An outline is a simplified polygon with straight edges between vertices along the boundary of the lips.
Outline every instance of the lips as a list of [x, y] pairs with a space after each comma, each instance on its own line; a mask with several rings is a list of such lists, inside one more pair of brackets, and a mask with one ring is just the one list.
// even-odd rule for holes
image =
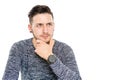
[[42, 35], [41, 37], [45, 38], [49, 37], [49, 35]]

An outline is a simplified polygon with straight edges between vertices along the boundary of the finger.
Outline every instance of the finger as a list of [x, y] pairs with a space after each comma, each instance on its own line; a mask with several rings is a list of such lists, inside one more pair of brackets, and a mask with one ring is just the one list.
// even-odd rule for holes
[[36, 41], [37, 45], [38, 44], [41, 42], [38, 38]]
[[41, 44], [45, 44], [47, 43], [39, 39], [37, 40], [38, 44], [40, 43]]
[[49, 44], [52, 50], [54, 44], [54, 40], [52, 39], [51, 39]]

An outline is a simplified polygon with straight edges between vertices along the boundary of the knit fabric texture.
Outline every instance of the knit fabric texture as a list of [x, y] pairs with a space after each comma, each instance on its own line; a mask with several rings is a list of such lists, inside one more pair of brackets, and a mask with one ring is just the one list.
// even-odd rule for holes
[[32, 38], [28, 39], [22, 40], [13, 44], [11, 48], [8, 60], [6, 66], [4, 74], [2, 80], [18, 80], [19, 74], [20, 71], [21, 73], [21, 80], [81, 80], [81, 79], [78, 68], [76, 62], [74, 54], [72, 49], [71, 48], [71, 47], [64, 43], [56, 40], [55, 41], [53, 48], [53, 50], [52, 50], [54, 54], [57, 58], [56, 62], [52, 64], [50, 64], [45, 60], [36, 54], [34, 50], [36, 50], [35, 49], [32, 43]]

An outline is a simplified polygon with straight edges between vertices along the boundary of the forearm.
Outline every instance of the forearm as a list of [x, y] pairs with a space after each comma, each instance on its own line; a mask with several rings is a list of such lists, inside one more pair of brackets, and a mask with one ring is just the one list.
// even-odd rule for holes
[[71, 69], [65, 65], [57, 58], [57, 61], [55, 63], [50, 65], [53, 70], [54, 73], [58, 76], [58, 80], [81, 80], [81, 78], [79, 74], [79, 71], [77, 70], [75, 71], [72, 70], [78, 69], [76, 67], [78, 66], [76, 65], [72, 65], [72, 64], [70, 65], [74, 67], [73, 68], [75, 69], [71, 70], [73, 69]]

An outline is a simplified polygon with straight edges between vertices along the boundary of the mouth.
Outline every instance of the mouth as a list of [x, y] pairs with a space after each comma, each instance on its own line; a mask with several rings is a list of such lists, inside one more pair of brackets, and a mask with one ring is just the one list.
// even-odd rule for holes
[[41, 37], [45, 39], [49, 37], [49, 35], [42, 35]]

